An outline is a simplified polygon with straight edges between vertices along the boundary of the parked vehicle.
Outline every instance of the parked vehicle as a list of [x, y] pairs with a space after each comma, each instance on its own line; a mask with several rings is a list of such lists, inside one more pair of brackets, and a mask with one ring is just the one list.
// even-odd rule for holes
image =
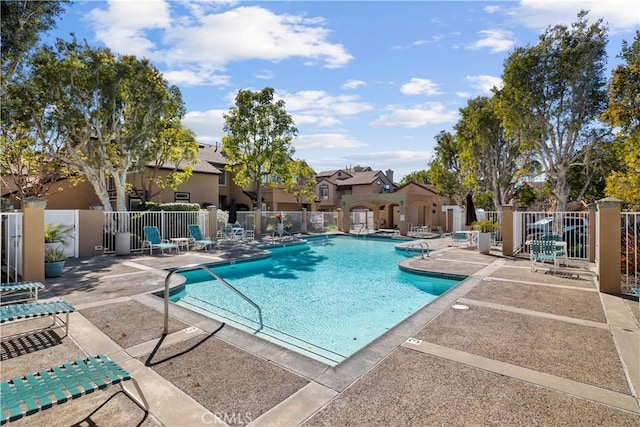
[[536, 240], [541, 238], [545, 235], [556, 234], [561, 235], [563, 241], [567, 242], [567, 251], [569, 257], [574, 257], [583, 258], [587, 256], [586, 250], [588, 243], [588, 222], [586, 218], [575, 216], [565, 216], [562, 220], [562, 229], [560, 230], [553, 226], [555, 217], [549, 216], [527, 225], [527, 240]]

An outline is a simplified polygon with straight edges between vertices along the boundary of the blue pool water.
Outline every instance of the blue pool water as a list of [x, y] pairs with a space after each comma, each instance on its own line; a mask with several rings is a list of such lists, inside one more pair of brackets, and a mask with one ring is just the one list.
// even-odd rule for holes
[[255, 308], [201, 270], [183, 273], [187, 279], [186, 286], [171, 296], [171, 301], [254, 333], [330, 364], [336, 364], [348, 357], [436, 298], [459, 282], [452, 279], [413, 274], [401, 271], [396, 264], [408, 256], [406, 252], [394, 248], [398, 241], [369, 238], [334, 237], [308, 240], [306, 245], [272, 249], [273, 255], [266, 259], [221, 266], [210, 266], [212, 270], [254, 301], [262, 308], [263, 328], [259, 330], [258, 314]]

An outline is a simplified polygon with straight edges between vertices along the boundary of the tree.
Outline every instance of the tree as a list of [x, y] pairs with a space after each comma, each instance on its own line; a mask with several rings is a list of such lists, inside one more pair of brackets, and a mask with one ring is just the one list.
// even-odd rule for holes
[[246, 187], [251, 183], [256, 188], [258, 208], [262, 200], [262, 183], [273, 180], [287, 181], [290, 173], [289, 164], [294, 153], [291, 142], [298, 134], [292, 118], [285, 110], [285, 104], [283, 100], [274, 100], [274, 89], [266, 87], [257, 93], [250, 90], [240, 90], [235, 99], [235, 106], [231, 107], [228, 113], [223, 115], [225, 122], [223, 129], [227, 134], [222, 140], [222, 150], [228, 162], [226, 170], [234, 173], [234, 182], [241, 187]]
[[570, 190], [566, 177], [570, 168], [582, 165], [579, 149], [594, 144], [601, 139], [604, 133], [595, 120], [604, 110], [606, 103], [605, 77], [607, 33], [601, 19], [589, 26], [586, 18], [587, 12], [581, 11], [578, 15], [578, 21], [572, 24], [570, 28], [565, 25], [550, 27], [540, 36], [538, 45], [517, 48], [506, 61], [503, 76], [504, 86], [498, 104], [498, 109], [510, 137], [521, 138], [524, 143], [531, 144], [552, 186], [559, 210], [566, 210]]
[[436, 155], [434, 159], [430, 164], [430, 173], [433, 185], [437, 192], [446, 197], [453, 198], [457, 203], [461, 205], [472, 188], [465, 185], [461, 165], [458, 157], [460, 150], [455, 136], [449, 132], [441, 131], [435, 138], [437, 142], [435, 149]]
[[460, 110], [461, 116], [455, 127], [458, 144], [461, 167], [469, 186], [473, 187], [476, 193], [482, 191], [491, 193], [493, 199], [491, 204], [500, 210], [504, 204], [508, 203], [514, 195], [516, 185], [521, 175], [527, 172], [526, 163], [523, 156], [524, 149], [518, 138], [508, 136], [502, 122], [495, 109], [496, 99], [481, 96], [468, 101], [467, 106]]
[[[176, 190], [178, 186], [192, 175], [193, 169], [191, 165], [197, 162], [198, 145], [193, 131], [182, 127], [180, 121], [176, 120], [163, 129], [157, 137], [151, 139], [146, 148], [147, 153], [144, 157], [152, 158], [151, 162], [135, 173], [141, 177], [137, 182], [138, 188], [131, 189], [142, 202], [146, 202], [150, 200], [164, 189], [169, 188]], [[175, 118], [182, 118], [185, 111], [181, 111]]]
[[315, 178], [315, 171], [303, 160], [295, 160], [288, 163], [289, 171], [287, 178], [283, 183], [285, 185], [284, 192], [294, 195], [299, 206], [301, 209], [303, 203], [313, 201], [315, 198], [315, 187], [316, 183]]
[[158, 70], [146, 60], [139, 60], [133, 56], [115, 56], [109, 49], [93, 48], [87, 44], [58, 40], [56, 48], [42, 47], [31, 61], [31, 74], [21, 82], [22, 104], [28, 108], [29, 120], [24, 124], [31, 129], [50, 156], [83, 175], [93, 186], [97, 196], [107, 212], [111, 210], [108, 180], [112, 179], [115, 185], [117, 210], [126, 210], [127, 176], [131, 173], [147, 168], [149, 163], [157, 159], [159, 144], [175, 145], [174, 149], [181, 150], [185, 140], [162, 138], [163, 132], [178, 127], [184, 111], [180, 91], [174, 87], [169, 87]]
[[400, 183], [401, 186], [411, 182], [422, 184], [431, 184], [431, 174], [430, 170], [424, 170], [420, 171], [414, 171], [403, 177]]
[[8, 0], [2, 0], [0, 7], [0, 17], [1, 21], [0, 30], [1, 38], [0, 51], [2, 59], [2, 70], [0, 92], [2, 102], [6, 102], [7, 87], [15, 74], [20, 68], [29, 53], [39, 42], [41, 33], [45, 32], [55, 27], [57, 17], [63, 13], [65, 5], [69, 1], [42, 1], [24, 0], [20, 1]]
[[618, 170], [614, 170], [607, 179], [606, 188], [607, 193], [622, 200], [632, 209], [640, 209], [640, 101], [640, 39], [640, 32], [636, 32], [635, 39], [630, 46], [624, 41], [620, 56], [625, 62], [617, 66], [612, 73], [612, 78], [608, 86], [609, 104], [602, 117], [605, 121], [618, 129], [617, 138], [621, 145], [620, 156], [622, 167]]

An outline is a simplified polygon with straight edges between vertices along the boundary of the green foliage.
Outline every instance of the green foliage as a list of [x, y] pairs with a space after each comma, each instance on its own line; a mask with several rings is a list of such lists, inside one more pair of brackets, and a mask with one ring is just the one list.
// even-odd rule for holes
[[2, 20], [0, 27], [1, 42], [0, 51], [2, 59], [1, 88], [1, 97], [2, 103], [7, 102], [6, 89], [13, 77], [20, 69], [29, 52], [38, 44], [41, 34], [55, 27], [58, 16], [62, 14], [68, 1], [3, 0], [0, 5], [0, 16]]
[[73, 238], [74, 227], [65, 225], [58, 223], [52, 224], [45, 224], [45, 228], [44, 243], [60, 243], [65, 244]]
[[316, 183], [315, 178], [315, 171], [303, 160], [296, 160], [288, 163], [289, 169], [286, 179], [283, 183], [285, 187], [283, 191], [296, 197], [299, 207], [302, 207], [302, 204], [308, 202], [315, 200], [315, 187]]
[[525, 183], [516, 188], [515, 195], [520, 205], [527, 207], [533, 205], [537, 201], [538, 197], [536, 190], [530, 185]]
[[433, 185], [437, 192], [446, 197], [453, 198], [458, 204], [462, 204], [462, 202], [471, 189], [464, 186], [462, 176], [462, 167], [459, 161], [459, 156], [460, 150], [455, 136], [450, 133], [442, 130], [436, 137], [435, 158], [430, 164], [430, 174]]
[[501, 119], [496, 111], [496, 98], [478, 97], [468, 101], [467, 107], [460, 109], [461, 117], [455, 126], [462, 176], [465, 187], [486, 192], [490, 191], [493, 197], [491, 204], [499, 209], [512, 198], [515, 190], [515, 184], [526, 171], [524, 154], [527, 148], [518, 137], [508, 136]]
[[197, 203], [180, 203], [176, 202], [172, 203], [150, 202], [138, 204], [138, 211], [177, 211], [181, 212], [186, 211], [199, 211], [201, 206]]
[[624, 201], [628, 209], [635, 210], [640, 209], [640, 102], [637, 102], [640, 98], [640, 31], [636, 31], [634, 42], [630, 45], [624, 41], [620, 57], [625, 61], [613, 70], [612, 77], [608, 90], [609, 98], [609, 104], [603, 115], [603, 119], [608, 123], [618, 128], [617, 139], [620, 145], [618, 159], [621, 165], [613, 170], [606, 181], [606, 193], [611, 196], [616, 197]]
[[408, 174], [404, 176], [400, 183], [401, 186], [411, 182], [415, 183], [424, 184], [432, 184], [431, 178], [431, 174], [430, 170], [423, 170], [421, 171], [415, 171]]
[[44, 263], [62, 262], [66, 260], [66, 256], [63, 249], [59, 247], [54, 248], [49, 248], [45, 249]]
[[606, 103], [605, 78], [607, 33], [601, 19], [589, 25], [586, 18], [587, 12], [578, 13], [578, 20], [569, 27], [565, 25], [550, 27], [541, 35], [537, 45], [517, 48], [506, 61], [503, 76], [504, 86], [498, 99], [498, 110], [505, 126], [509, 137], [519, 138], [534, 149], [552, 186], [559, 210], [566, 209], [569, 193], [567, 174], [570, 168], [581, 166], [581, 159], [575, 155], [581, 147], [591, 145], [602, 137], [602, 131], [595, 120], [603, 111]]
[[[29, 63], [29, 76], [13, 83], [17, 101], [29, 115], [19, 114], [20, 109], [14, 108], [15, 114], [5, 119], [19, 124], [38, 138], [33, 145], [40, 146], [51, 157], [66, 164], [69, 169], [84, 175], [93, 186], [100, 201], [107, 211], [112, 210], [107, 183], [111, 178], [115, 185], [117, 210], [126, 210], [127, 178], [131, 173], [145, 169], [162, 155], [164, 147], [193, 153], [194, 141], [180, 131], [180, 121], [185, 112], [180, 92], [176, 87], [170, 87], [157, 69], [146, 60], [138, 60], [135, 56], [115, 55], [108, 49], [92, 47], [85, 43], [57, 41], [55, 48], [42, 47]], [[168, 155], [166, 161], [175, 158]]]
[[486, 191], [478, 193], [474, 196], [474, 204], [476, 208], [480, 208], [486, 210], [492, 210], [501, 209], [501, 207], [496, 206], [494, 200], [494, 193], [489, 191]]
[[263, 181], [288, 181], [291, 171], [289, 164], [294, 151], [291, 142], [297, 135], [297, 129], [294, 125], [293, 118], [286, 112], [284, 100], [274, 100], [274, 88], [265, 88], [257, 93], [250, 90], [240, 90], [235, 99], [235, 103], [224, 116], [225, 122], [223, 129], [227, 134], [222, 140], [222, 151], [229, 163], [226, 169], [234, 174], [234, 182], [241, 187], [246, 187], [250, 184], [254, 185], [256, 189], [258, 204], [262, 198], [261, 186]]
[[487, 233], [493, 231], [494, 231], [500, 228], [500, 224], [494, 223], [490, 218], [486, 218], [481, 220], [473, 222], [471, 225], [472, 225], [473, 229], [483, 233]]

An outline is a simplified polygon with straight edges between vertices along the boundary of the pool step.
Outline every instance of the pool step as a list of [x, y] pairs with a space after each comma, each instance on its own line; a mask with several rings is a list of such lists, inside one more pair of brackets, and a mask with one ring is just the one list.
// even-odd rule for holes
[[204, 315], [226, 323], [237, 328], [282, 346], [303, 354], [309, 357], [327, 364], [335, 366], [347, 357], [329, 350], [319, 347], [305, 341], [284, 333], [266, 325], [260, 330], [258, 322], [237, 314], [230, 311], [209, 303], [198, 298], [187, 295], [176, 304], [200, 313]]

